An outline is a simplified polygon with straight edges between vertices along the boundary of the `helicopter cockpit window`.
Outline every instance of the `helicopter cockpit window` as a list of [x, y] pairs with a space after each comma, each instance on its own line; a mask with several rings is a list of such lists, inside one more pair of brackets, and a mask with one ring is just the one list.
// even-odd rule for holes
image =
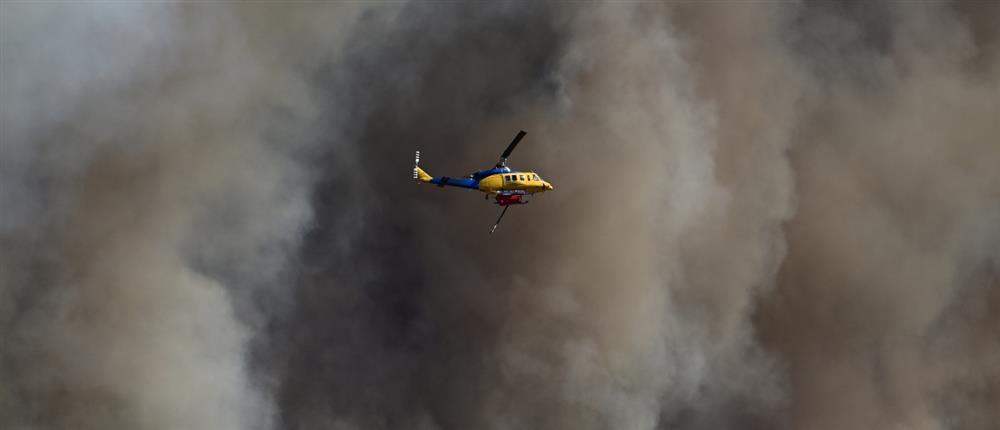
[[540, 180], [537, 174], [533, 175], [533, 180], [538, 181]]

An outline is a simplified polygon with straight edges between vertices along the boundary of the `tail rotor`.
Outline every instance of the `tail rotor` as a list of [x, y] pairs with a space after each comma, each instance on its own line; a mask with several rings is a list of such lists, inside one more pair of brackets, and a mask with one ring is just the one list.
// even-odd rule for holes
[[420, 152], [419, 150], [415, 152], [415, 162], [413, 170], [413, 179], [417, 180], [419, 176], [418, 173], [420, 157]]
[[432, 181], [433, 177], [419, 167], [420, 155], [420, 151], [416, 151], [415, 155], [415, 159], [413, 171], [413, 179], [419, 182], [427, 183]]

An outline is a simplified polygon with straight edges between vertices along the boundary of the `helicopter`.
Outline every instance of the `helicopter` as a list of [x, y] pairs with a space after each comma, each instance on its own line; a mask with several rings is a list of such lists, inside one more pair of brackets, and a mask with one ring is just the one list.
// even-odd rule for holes
[[527, 133], [521, 129], [500, 156], [498, 163], [490, 169], [476, 171], [460, 178], [444, 176], [434, 177], [429, 174], [419, 167], [420, 157], [420, 151], [416, 151], [413, 172], [413, 178], [420, 183], [434, 184], [440, 187], [450, 186], [477, 190], [486, 193], [485, 197], [488, 201], [492, 195], [497, 205], [504, 208], [490, 232], [491, 234], [495, 231], [507, 210], [510, 206], [515, 205], [528, 204], [530, 195], [555, 189], [552, 184], [544, 180], [535, 172], [513, 170], [506, 165], [508, 157]]

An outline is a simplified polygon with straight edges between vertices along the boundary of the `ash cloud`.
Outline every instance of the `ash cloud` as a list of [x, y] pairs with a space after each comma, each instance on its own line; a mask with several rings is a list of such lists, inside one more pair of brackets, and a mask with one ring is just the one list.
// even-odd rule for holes
[[[1000, 47], [994, 27], [1000, 8], [987, 2], [945, 3], [407, 3], [385, 4], [2, 4], [0, 192], [0, 426], [7, 428], [333, 428], [342, 429], [554, 428], [705, 429], [738, 428], [990, 428], [1000, 388], [1000, 347], [996, 332], [1000, 265], [1000, 129]], [[496, 235], [485, 235], [498, 210], [476, 193], [417, 186], [408, 180], [413, 149], [431, 174], [458, 175], [491, 164], [518, 128], [529, 132], [510, 165], [537, 170], [557, 189], [510, 211]]]

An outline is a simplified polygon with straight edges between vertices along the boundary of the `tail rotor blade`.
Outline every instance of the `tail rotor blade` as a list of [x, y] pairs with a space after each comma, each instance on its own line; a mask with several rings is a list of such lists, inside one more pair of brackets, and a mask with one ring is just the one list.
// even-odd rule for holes
[[418, 170], [420, 158], [420, 152], [419, 150], [415, 152], [415, 159], [413, 171], [413, 179], [418, 179]]

